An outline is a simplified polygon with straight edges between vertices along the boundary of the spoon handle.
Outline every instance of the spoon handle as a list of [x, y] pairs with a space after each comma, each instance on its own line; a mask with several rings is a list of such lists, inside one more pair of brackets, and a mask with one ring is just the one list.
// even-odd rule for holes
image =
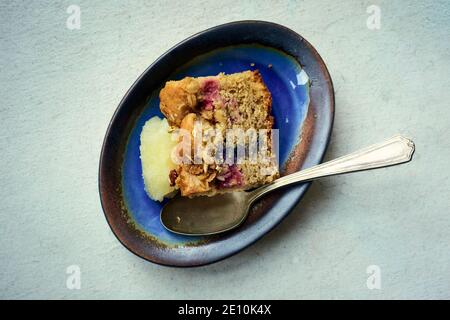
[[279, 178], [269, 185], [263, 186], [251, 192], [249, 196], [249, 202], [251, 203], [263, 195], [276, 189], [289, 185], [313, 180], [319, 178], [334, 175], [349, 173], [358, 171], [374, 169], [409, 162], [412, 158], [415, 147], [413, 141], [400, 135], [397, 135], [381, 143], [370, 146], [350, 154], [298, 172]]

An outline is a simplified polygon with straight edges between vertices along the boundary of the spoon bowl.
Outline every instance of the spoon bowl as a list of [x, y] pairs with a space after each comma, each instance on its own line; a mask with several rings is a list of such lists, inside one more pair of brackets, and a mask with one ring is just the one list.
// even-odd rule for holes
[[161, 209], [161, 222], [168, 230], [178, 234], [189, 235], [209, 235], [227, 231], [234, 228], [239, 225], [245, 220], [249, 205], [249, 193], [241, 190], [240, 192], [226, 193], [211, 197], [205, 196], [200, 196], [192, 198], [181, 197], [179, 194], [173, 198]]

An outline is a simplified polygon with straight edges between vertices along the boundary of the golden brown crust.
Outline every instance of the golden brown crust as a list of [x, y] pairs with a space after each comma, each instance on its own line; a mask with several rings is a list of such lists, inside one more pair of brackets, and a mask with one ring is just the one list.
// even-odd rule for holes
[[179, 126], [185, 115], [191, 112], [194, 112], [197, 105], [197, 93], [199, 90], [199, 84], [197, 80], [191, 77], [187, 77], [179, 81], [171, 81], [167, 82], [164, 88], [160, 92], [160, 107], [161, 111], [166, 117], [171, 126]]
[[181, 196], [189, 196], [201, 193], [205, 193], [211, 190], [211, 183], [217, 173], [211, 170], [204, 171], [202, 165], [181, 165], [178, 169], [178, 176], [175, 182], [181, 190]]
[[263, 94], [263, 105], [267, 107], [267, 115], [268, 113], [267, 120], [267, 128], [273, 128], [274, 120], [272, 115], [271, 117], [272, 103], [272, 97], [270, 93], [270, 92], [266, 86], [260, 73], [259, 70], [255, 70], [253, 73], [254, 78], [255, 82], [261, 84], [261, 90]]

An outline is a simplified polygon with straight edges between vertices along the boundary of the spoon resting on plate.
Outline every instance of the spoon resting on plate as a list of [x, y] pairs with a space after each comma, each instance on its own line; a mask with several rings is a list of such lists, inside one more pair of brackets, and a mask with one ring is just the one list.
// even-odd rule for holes
[[414, 144], [410, 139], [397, 135], [381, 143], [373, 145], [347, 155], [280, 178], [267, 185], [262, 186], [249, 192], [243, 191], [227, 193], [211, 197], [203, 196], [191, 198], [176, 196], [167, 203], [161, 210], [161, 221], [165, 228], [172, 232], [184, 235], [195, 236], [210, 235], [228, 231], [237, 227], [245, 221], [251, 207], [257, 200], [271, 191], [291, 185], [313, 180], [323, 177], [391, 166], [409, 162], [412, 158], [415, 148]]

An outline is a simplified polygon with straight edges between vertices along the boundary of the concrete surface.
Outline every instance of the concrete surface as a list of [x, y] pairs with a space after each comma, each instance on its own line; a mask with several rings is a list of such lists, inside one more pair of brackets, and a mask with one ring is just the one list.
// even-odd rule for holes
[[[450, 1], [245, 1], [103, 1], [1, 1], [0, 6], [1, 85], [0, 124], [1, 166], [0, 240], [0, 298], [232, 298], [361, 298], [365, 299], [414, 298], [450, 298], [450, 182], [449, 178], [450, 92]], [[109, 121], [122, 96], [143, 70], [162, 53], [191, 34], [217, 24], [244, 19], [259, 19], [281, 23], [299, 32], [317, 48], [329, 67], [336, 89], [337, 114], [331, 144], [326, 158], [330, 159], [399, 133], [412, 137], [418, 146], [415, 158], [409, 165], [322, 180], [315, 183], [293, 213], [275, 230], [249, 249], [220, 263], [196, 269], [174, 269], [150, 264], [131, 254], [113, 236], [102, 214], [97, 189], [97, 173], [100, 148]], [[81, 8], [81, 30], [66, 28], [67, 8], [74, 3]], [[80, 266], [81, 289], [67, 289], [67, 268], [72, 265]], [[366, 25], [369, 5], [377, 5], [381, 11], [380, 29], [371, 30]], [[381, 288], [368, 289], [368, 268], [371, 264], [380, 267]]]

